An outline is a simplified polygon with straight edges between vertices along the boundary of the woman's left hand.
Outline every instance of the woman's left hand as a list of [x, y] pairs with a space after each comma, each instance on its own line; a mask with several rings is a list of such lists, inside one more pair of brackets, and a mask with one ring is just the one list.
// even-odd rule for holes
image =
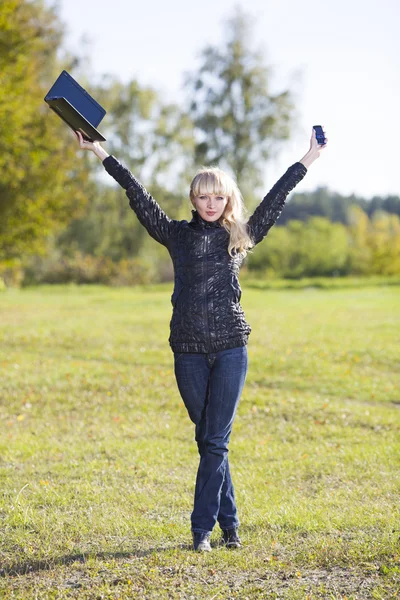
[[309, 150], [305, 156], [299, 161], [307, 168], [319, 157], [321, 152], [327, 147], [328, 138], [326, 136], [326, 131], [322, 125], [322, 129], [324, 133], [325, 139], [325, 144], [319, 144], [316, 137], [316, 132], [313, 127], [310, 140], [310, 146]]

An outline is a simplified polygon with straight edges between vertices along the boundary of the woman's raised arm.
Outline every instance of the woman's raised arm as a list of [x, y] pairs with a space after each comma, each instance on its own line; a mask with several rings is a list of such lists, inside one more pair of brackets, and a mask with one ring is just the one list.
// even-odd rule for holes
[[80, 148], [84, 150], [90, 150], [101, 160], [103, 165], [106, 170], [126, 191], [130, 206], [136, 214], [140, 222], [154, 239], [167, 247], [169, 237], [178, 222], [169, 218], [154, 199], [128, 169], [121, 164], [114, 156], [108, 154], [100, 144], [99, 142], [91, 142], [84, 140], [80, 132], [76, 132]]
[[319, 145], [317, 141], [314, 128], [311, 135], [309, 150], [302, 159], [289, 167], [286, 172], [277, 182], [265, 197], [249, 219], [247, 224], [248, 232], [253, 239], [256, 245], [266, 236], [270, 228], [274, 225], [281, 213], [285, 204], [285, 200], [290, 192], [304, 177], [310, 165], [319, 157], [320, 153], [327, 145], [327, 137], [324, 145]]

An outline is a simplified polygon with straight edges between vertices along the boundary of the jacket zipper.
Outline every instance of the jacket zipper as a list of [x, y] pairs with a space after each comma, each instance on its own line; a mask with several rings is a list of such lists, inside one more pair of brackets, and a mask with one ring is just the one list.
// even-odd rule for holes
[[204, 240], [204, 245], [205, 267], [205, 272], [203, 289], [204, 305], [204, 313], [205, 317], [204, 320], [206, 331], [207, 347], [207, 351], [210, 351], [210, 336], [209, 332], [208, 311], [207, 292], [208, 270], [208, 243], [209, 237], [207, 233], [205, 233]]

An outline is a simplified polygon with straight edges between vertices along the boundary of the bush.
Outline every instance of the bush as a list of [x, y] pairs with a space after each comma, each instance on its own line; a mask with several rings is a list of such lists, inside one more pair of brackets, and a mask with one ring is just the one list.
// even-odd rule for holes
[[20, 259], [11, 259], [6, 261], [0, 262], [0, 291], [8, 287], [20, 287], [22, 281], [24, 276], [24, 270], [21, 263]]
[[108, 257], [96, 257], [76, 252], [70, 257], [59, 257], [53, 256], [45, 258], [37, 257], [33, 258], [25, 268], [22, 282], [23, 286], [45, 283], [55, 284], [65, 283], [88, 284], [92, 283], [118, 286], [147, 284], [154, 282], [154, 268], [150, 261], [140, 258], [124, 259], [115, 263]]

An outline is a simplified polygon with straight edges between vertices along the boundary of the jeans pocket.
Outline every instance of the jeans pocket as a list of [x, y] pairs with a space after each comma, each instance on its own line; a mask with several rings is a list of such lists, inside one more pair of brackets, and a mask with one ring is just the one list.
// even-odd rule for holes
[[174, 360], [176, 364], [185, 353], [174, 353]]

